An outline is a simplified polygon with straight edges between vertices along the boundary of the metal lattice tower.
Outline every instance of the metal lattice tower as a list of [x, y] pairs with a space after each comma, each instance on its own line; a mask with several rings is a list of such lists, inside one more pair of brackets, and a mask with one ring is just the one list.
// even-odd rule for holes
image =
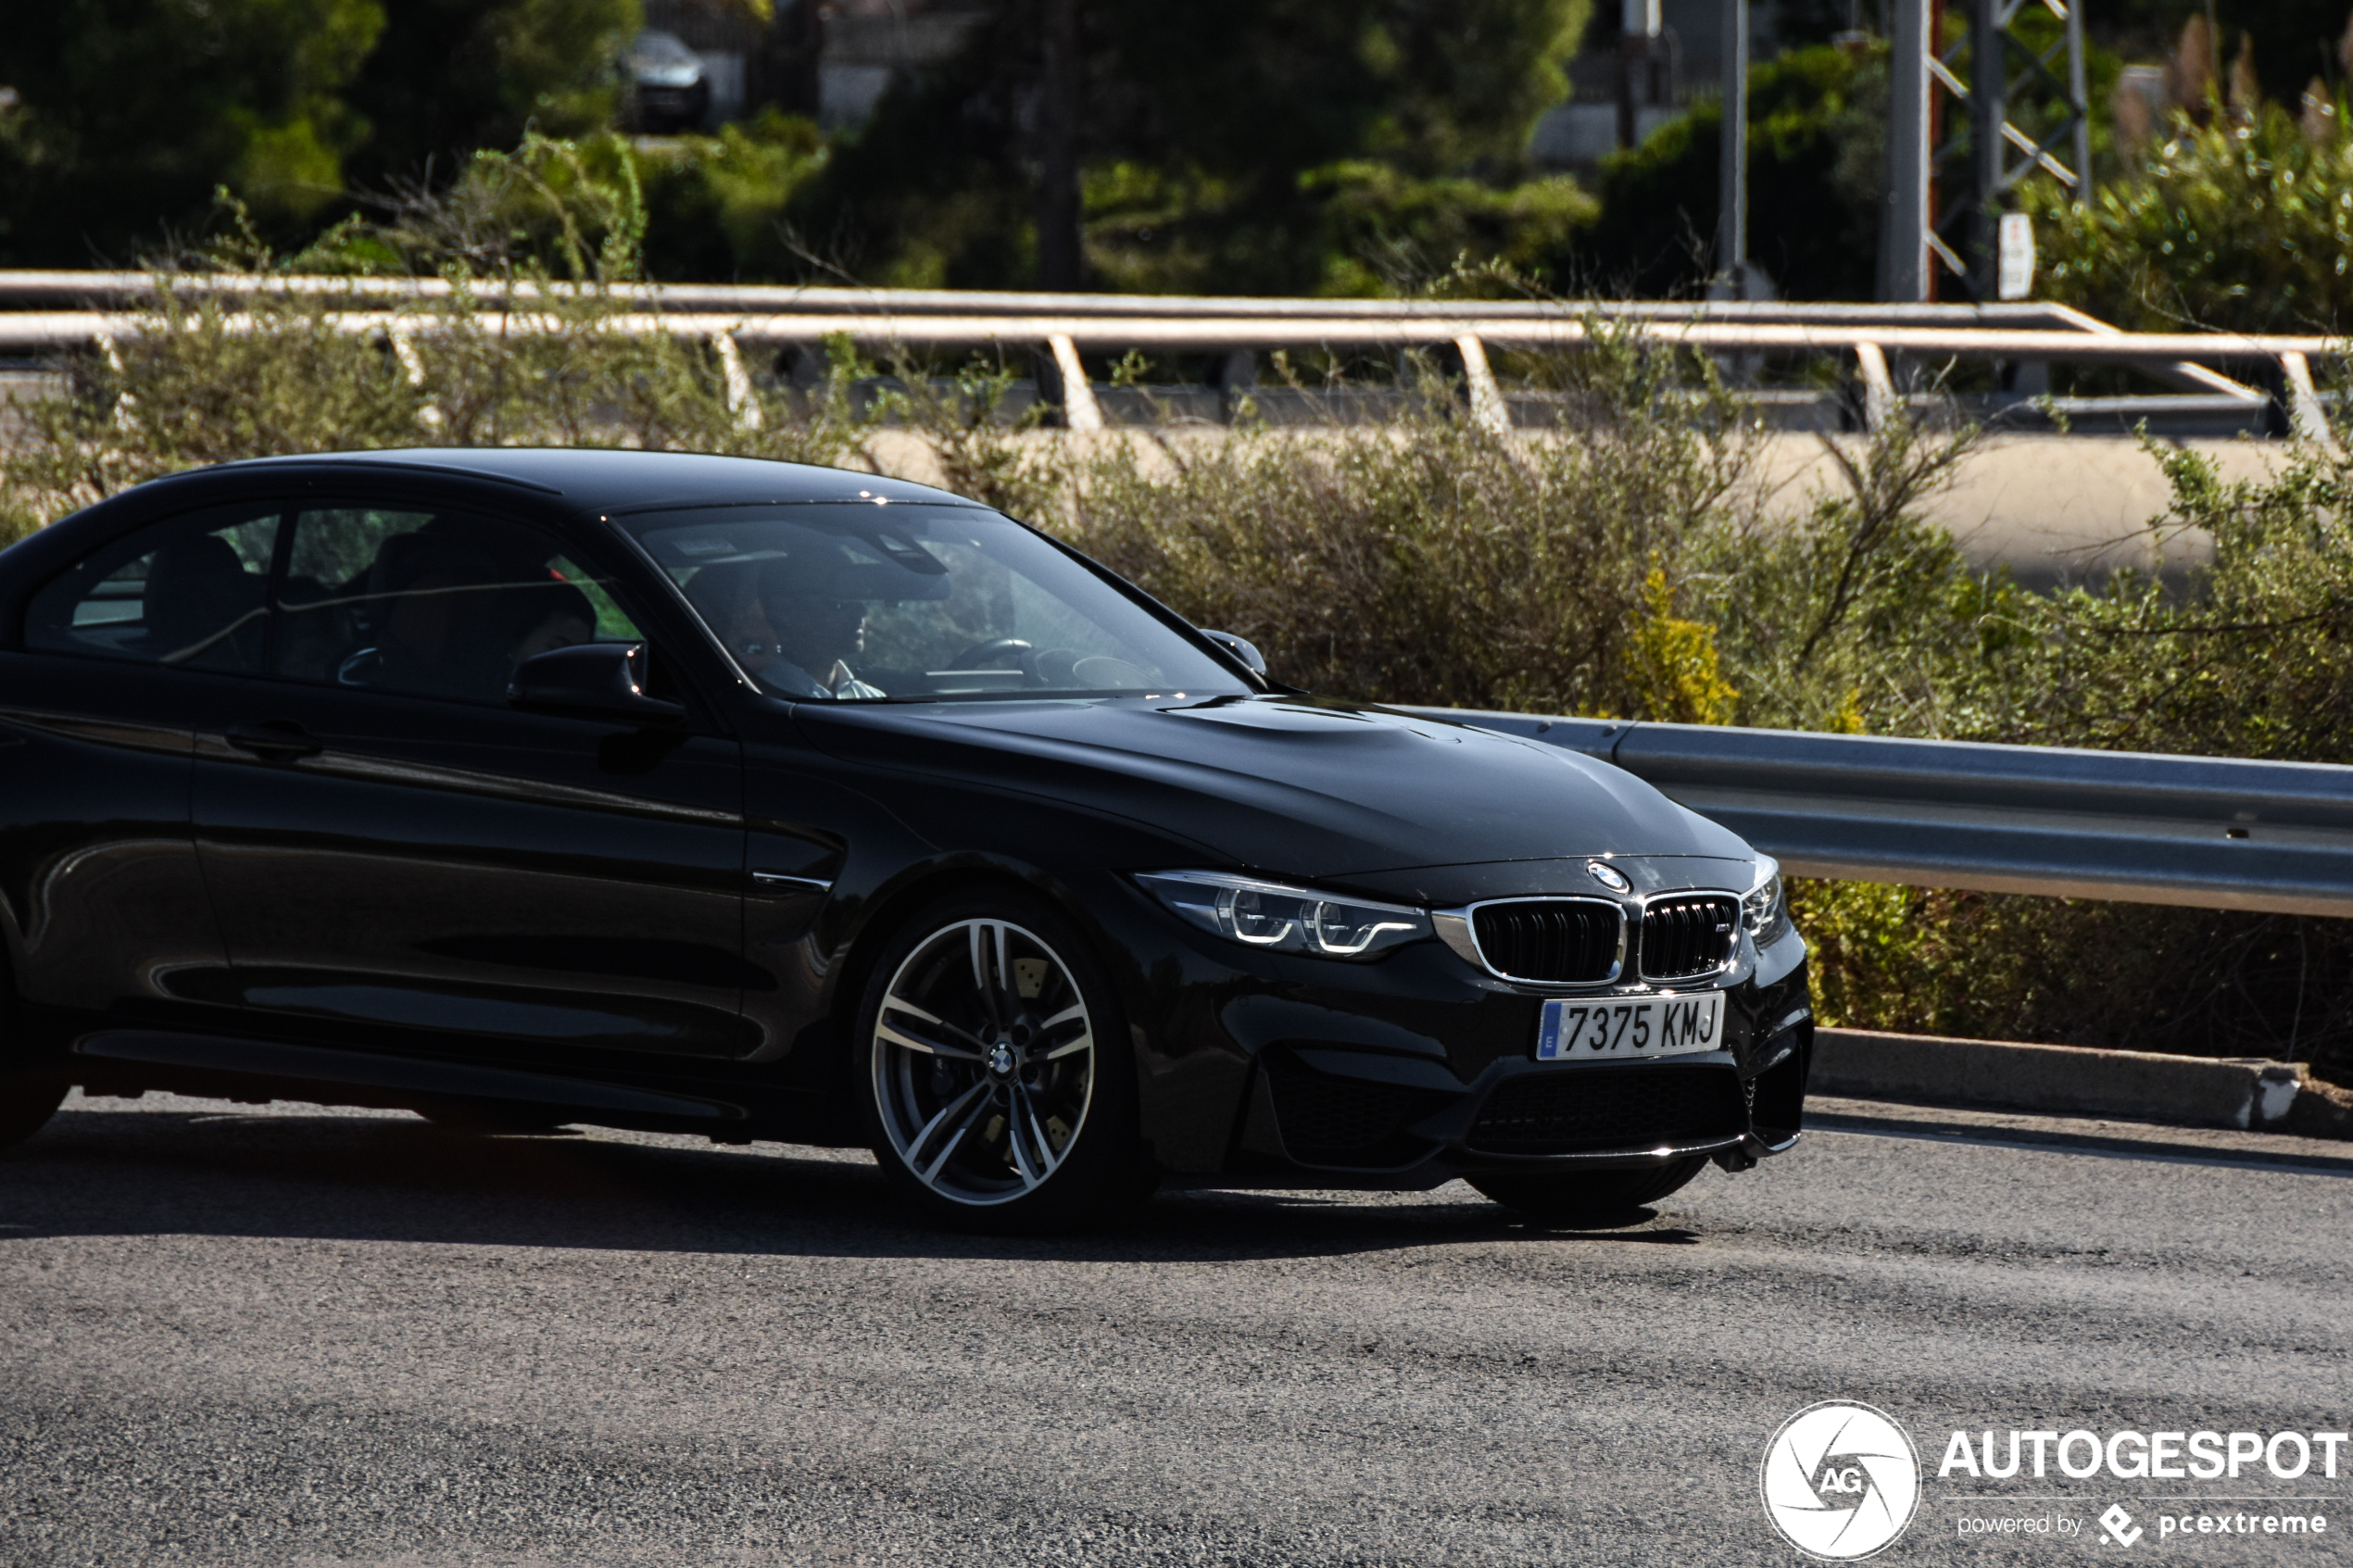
[[[2082, 202], [2090, 193], [2090, 133], [2081, 0], [1951, 0], [1967, 25], [1948, 29], [1946, 0], [1893, 0], [1891, 114], [1883, 293], [1894, 300], [1933, 298], [1939, 274], [1950, 275], [1973, 300], [1994, 299], [1998, 218], [2019, 182], [2038, 170], [2050, 174]], [[2055, 40], [2039, 47], [2020, 25], [2030, 13], [2045, 13], [2062, 24]]]

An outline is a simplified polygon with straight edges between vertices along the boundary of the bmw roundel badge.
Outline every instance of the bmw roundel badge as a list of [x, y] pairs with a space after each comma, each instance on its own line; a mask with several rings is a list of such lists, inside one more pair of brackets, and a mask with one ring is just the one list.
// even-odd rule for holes
[[1588, 861], [1588, 872], [1595, 880], [1613, 891], [1623, 894], [1630, 891], [1630, 884], [1626, 877], [1613, 867], [1598, 861]]

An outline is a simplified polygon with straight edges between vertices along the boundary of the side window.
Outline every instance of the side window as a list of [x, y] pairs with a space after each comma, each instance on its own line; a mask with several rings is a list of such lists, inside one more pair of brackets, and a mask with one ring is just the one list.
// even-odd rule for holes
[[251, 503], [215, 508], [151, 525], [82, 561], [35, 593], [28, 608], [25, 635], [31, 648], [213, 671], [258, 673], [266, 640], [264, 594], [281, 521], [280, 505]]
[[421, 696], [502, 704], [514, 666], [535, 654], [603, 637], [635, 641], [636, 630], [604, 583], [580, 567], [547, 534], [500, 519], [459, 513], [350, 507], [307, 509], [296, 516], [274, 641], [273, 672], [291, 679]]

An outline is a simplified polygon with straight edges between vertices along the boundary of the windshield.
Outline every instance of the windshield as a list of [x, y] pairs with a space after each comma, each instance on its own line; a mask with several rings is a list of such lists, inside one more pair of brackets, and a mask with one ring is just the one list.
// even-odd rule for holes
[[977, 696], [1207, 696], [1245, 693], [1248, 686], [1220, 662], [1038, 535], [1004, 517], [975, 508], [876, 502], [716, 508], [617, 519], [669, 575], [744, 672], [765, 689], [798, 699], [871, 701]]

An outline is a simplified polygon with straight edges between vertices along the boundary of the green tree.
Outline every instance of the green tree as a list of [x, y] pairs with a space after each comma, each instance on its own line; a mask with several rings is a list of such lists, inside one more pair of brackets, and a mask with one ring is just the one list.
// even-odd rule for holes
[[470, 152], [515, 147], [527, 128], [549, 136], [573, 137], [609, 127], [620, 107], [623, 85], [616, 61], [642, 21], [638, 0], [400, 0], [390, 7], [383, 34], [351, 84], [347, 97], [372, 132], [348, 161], [353, 178], [367, 188], [420, 178], [430, 166], [441, 179], [451, 178]]
[[60, 4], [14, 6], [0, 36], [0, 80], [16, 89], [19, 103], [0, 119], [0, 259], [11, 265], [82, 266], [101, 258], [123, 262], [170, 229], [192, 230], [205, 222], [214, 188], [224, 182], [240, 192], [267, 224], [301, 225], [333, 202], [343, 187], [345, 161], [369, 131], [343, 96], [385, 25], [378, 0], [64, 0]]
[[[1206, 0], [1182, 7], [1139, 0], [1094, 0], [1082, 14], [1085, 61], [1080, 134], [1096, 267], [1149, 285], [1264, 292], [1315, 289], [1325, 270], [1327, 205], [1341, 191], [1363, 197], [1364, 180], [1316, 176], [1339, 164], [1369, 162], [1408, 181], [1469, 177], [1491, 187], [1516, 183], [1517, 154], [1535, 118], [1563, 94], [1558, 64], [1581, 29], [1592, 0]], [[1026, 113], [1040, 67], [1038, 0], [1012, 0], [953, 64], [893, 94], [855, 143], [842, 149], [797, 213], [807, 242], [872, 282], [1016, 287], [1033, 281], [1038, 252], [1030, 171], [1039, 157], [1034, 118]]]
[[639, 19], [636, 0], [63, 0], [62, 4], [13, 6], [0, 37], [0, 82], [14, 87], [19, 103], [0, 117], [0, 264], [69, 266], [126, 261], [208, 227], [216, 188], [230, 187], [268, 238], [292, 247], [348, 209], [347, 190], [455, 177], [474, 149], [515, 146], [527, 127], [563, 135], [609, 124], [621, 90], [613, 60]]
[[[1859, 57], [1841, 48], [1819, 46], [1793, 51], [1750, 73], [1749, 252], [1785, 296], [1801, 299], [1868, 299], [1875, 296], [1879, 186], [1882, 178], [1886, 79], [1883, 56]], [[1714, 271], [1713, 249], [1720, 182], [1721, 105], [1709, 101], [1655, 131], [1642, 144], [1605, 159], [1599, 182], [1600, 217], [1580, 240], [1572, 270], [1592, 286], [1651, 297], [1688, 292]]]

